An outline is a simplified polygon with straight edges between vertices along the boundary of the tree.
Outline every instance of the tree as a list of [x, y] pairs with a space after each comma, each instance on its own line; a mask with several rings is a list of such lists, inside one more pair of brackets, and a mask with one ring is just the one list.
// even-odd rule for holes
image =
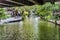
[[40, 14], [40, 16], [45, 18], [45, 17], [53, 15], [52, 14], [52, 4], [50, 3], [46, 3], [43, 5], [39, 5], [37, 6], [37, 10], [36, 11], [39, 16]]

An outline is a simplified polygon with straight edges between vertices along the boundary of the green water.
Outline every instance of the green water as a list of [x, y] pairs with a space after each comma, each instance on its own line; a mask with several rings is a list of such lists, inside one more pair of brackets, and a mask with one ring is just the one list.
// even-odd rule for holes
[[0, 40], [59, 40], [59, 35], [58, 26], [56, 26], [56, 25], [42, 20], [38, 18], [34, 18], [30, 17], [32, 18], [25, 18], [25, 20], [20, 22], [11, 23], [0, 25]]

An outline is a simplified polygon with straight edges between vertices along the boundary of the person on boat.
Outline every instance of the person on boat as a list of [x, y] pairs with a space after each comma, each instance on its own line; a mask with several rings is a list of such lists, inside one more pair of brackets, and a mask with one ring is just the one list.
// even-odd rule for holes
[[20, 15], [21, 17], [23, 13], [21, 12], [23, 11], [20, 11]]
[[27, 16], [28, 18], [28, 13], [29, 15], [28, 11], [24, 10], [23, 12], [22, 10], [22, 17], [23, 21]]
[[29, 14], [28, 11], [24, 11], [24, 15], [28, 17]]
[[21, 16], [21, 13], [18, 9], [18, 13], [17, 16]]
[[16, 17], [20, 16], [20, 12], [17, 10], [15, 10], [14, 16], [18, 16]]
[[24, 12], [23, 10], [22, 12], [22, 19], [23, 21], [25, 17]]
[[15, 9], [14, 8], [11, 10], [12, 14], [11, 12], [11, 17], [14, 17], [15, 15]]
[[14, 17], [17, 16], [18, 12], [16, 9], [14, 12]]

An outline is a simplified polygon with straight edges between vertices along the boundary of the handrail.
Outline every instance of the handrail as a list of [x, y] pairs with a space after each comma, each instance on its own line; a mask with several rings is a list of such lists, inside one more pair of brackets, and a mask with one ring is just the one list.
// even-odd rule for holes
[[32, 0], [27, 0], [33, 3], [37, 4], [38, 3]]
[[10, 6], [14, 6], [12, 5], [2, 3], [0, 3], [0, 5]]
[[18, 4], [20, 5], [24, 5], [24, 4], [17, 2], [9, 0], [6, 0], [6, 1]]

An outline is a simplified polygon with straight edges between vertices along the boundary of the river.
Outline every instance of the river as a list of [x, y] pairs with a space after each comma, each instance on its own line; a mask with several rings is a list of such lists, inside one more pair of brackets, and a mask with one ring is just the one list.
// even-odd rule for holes
[[27, 16], [24, 20], [24, 21], [17, 22], [11, 23], [0, 25], [0, 40], [59, 40], [59, 31], [58, 28], [60, 27], [55, 25], [55, 24], [42, 20], [38, 17], [33, 17], [33, 16], [29, 18]]

